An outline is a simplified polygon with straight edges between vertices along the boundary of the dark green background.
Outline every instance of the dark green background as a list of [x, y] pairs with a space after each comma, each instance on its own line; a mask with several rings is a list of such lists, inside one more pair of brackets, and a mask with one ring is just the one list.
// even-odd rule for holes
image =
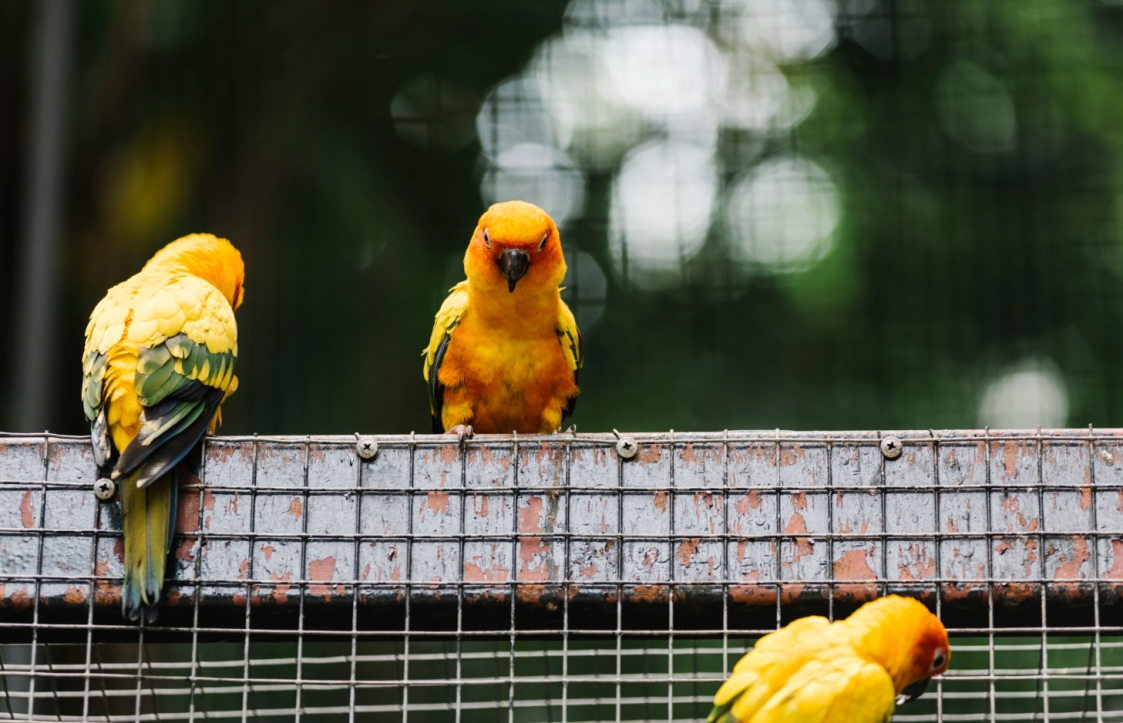
[[[812, 82], [820, 94], [813, 114], [789, 132], [762, 137], [763, 158], [796, 150], [828, 168], [840, 189], [842, 215], [833, 252], [806, 272], [729, 280], [720, 261], [705, 262], [725, 241], [717, 224], [683, 288], [654, 292], [637, 289], [611, 270], [608, 254], [609, 193], [614, 167], [588, 169], [585, 212], [564, 231], [565, 246], [592, 254], [609, 278], [603, 317], [585, 333], [586, 361], [576, 422], [581, 430], [638, 429], [958, 427], [978, 424], [979, 396], [987, 379], [1025, 358], [1052, 358], [1068, 387], [1070, 425], [1123, 424], [1123, 392], [1118, 371], [1123, 322], [1120, 142], [1123, 138], [1123, 10], [1119, 3], [1069, 0], [943, 0], [923, 6], [929, 41], [915, 58], [876, 57], [841, 30], [838, 45], [810, 62], [781, 67]], [[79, 362], [85, 319], [106, 288], [134, 273], [158, 247], [185, 233], [204, 230], [229, 237], [242, 249], [248, 268], [246, 302], [240, 312], [239, 390], [224, 415], [227, 433], [423, 432], [429, 424], [419, 354], [483, 203], [478, 192], [482, 168], [476, 142], [453, 152], [412, 146], [396, 133], [389, 107], [398, 87], [428, 72], [480, 99], [496, 83], [520, 71], [540, 43], [562, 29], [564, 2], [425, 2], [78, 3], [68, 123], [60, 321], [49, 429], [82, 433]], [[0, 11], [0, 338], [12, 340], [20, 303], [13, 285], [23, 209], [33, 3], [6, 3]], [[942, 71], [965, 56], [1002, 81], [1016, 110], [1015, 147], [1002, 153], [975, 153], [948, 135], [935, 105]], [[717, 161], [728, 161], [740, 138], [723, 131]], [[13, 389], [11, 353], [0, 355], [0, 377]], [[715, 8], [695, 2], [690, 17], [719, 17]], [[683, 17], [683, 7], [670, 6], [666, 18]], [[880, 9], [895, 23], [892, 1]]]

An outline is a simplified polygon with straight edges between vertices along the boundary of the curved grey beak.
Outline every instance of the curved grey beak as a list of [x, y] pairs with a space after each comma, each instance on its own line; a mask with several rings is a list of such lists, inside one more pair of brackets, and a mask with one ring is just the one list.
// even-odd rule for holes
[[521, 250], [511, 249], [502, 253], [498, 260], [498, 266], [503, 276], [507, 279], [509, 292], [513, 292], [517, 283], [526, 273], [530, 264], [530, 260], [528, 254]]
[[896, 699], [896, 705], [902, 705], [911, 702], [921, 697], [928, 688], [931, 678], [926, 678], [905, 688], [902, 692]]

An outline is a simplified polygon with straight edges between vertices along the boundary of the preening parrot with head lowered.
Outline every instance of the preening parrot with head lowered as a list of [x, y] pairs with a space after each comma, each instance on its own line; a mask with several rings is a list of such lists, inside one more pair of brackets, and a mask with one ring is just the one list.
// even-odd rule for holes
[[428, 347], [423, 351], [425, 380], [428, 384], [433, 433], [456, 432], [461, 439], [474, 433], [549, 433], [560, 429], [561, 421], [573, 413], [578, 392], [577, 378], [582, 362], [582, 341], [573, 315], [561, 298], [559, 285], [565, 276], [566, 266], [557, 227], [547, 212], [527, 202], [513, 201], [492, 205], [480, 218], [463, 260], [467, 279], [454, 286], [438, 312]]
[[234, 371], [238, 351], [235, 312], [243, 298], [244, 267], [240, 252], [227, 240], [197, 233], [174, 241], [155, 254], [138, 274], [110, 289], [90, 315], [83, 358], [83, 406], [91, 425], [93, 448], [98, 466], [118, 482], [123, 519], [124, 557], [123, 614], [135, 621], [143, 611], [150, 622], [155, 619], [175, 522], [178, 463], [220, 419], [220, 404], [238, 387]]
[[931, 678], [944, 672], [951, 657], [947, 633], [942, 623], [917, 600], [891, 595], [866, 604], [847, 619], [833, 623], [820, 616], [806, 617], [764, 637], [736, 665], [731, 676], [718, 691], [707, 723], [888, 723], [897, 705], [916, 699], [924, 692]]

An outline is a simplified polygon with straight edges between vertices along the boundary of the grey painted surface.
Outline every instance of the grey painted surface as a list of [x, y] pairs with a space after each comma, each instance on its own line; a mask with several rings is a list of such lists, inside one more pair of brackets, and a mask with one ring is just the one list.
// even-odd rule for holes
[[[444, 437], [382, 436], [377, 457], [365, 462], [355, 454], [354, 438], [212, 438], [182, 487], [166, 609], [239, 610], [251, 599], [255, 611], [321, 605], [351, 611], [353, 603], [393, 608], [408, 600], [456, 606], [458, 588], [464, 608], [511, 600], [552, 610], [563, 599], [629, 603], [726, 601], [727, 605], [773, 609], [777, 603], [822, 600], [857, 602], [888, 592], [912, 592], [948, 607], [1031, 603], [1045, 589], [1060, 599], [1114, 603], [1123, 587], [1123, 430], [1063, 430], [1039, 432], [979, 431], [903, 432], [905, 451], [896, 461], [882, 458], [876, 432], [635, 435], [642, 448], [632, 461], [617, 458], [614, 436], [478, 437], [462, 447]], [[98, 502], [91, 488], [98, 474], [85, 439], [42, 435], [0, 437], [0, 623], [45, 622], [72, 611], [116, 610], [122, 571], [118, 505]]]

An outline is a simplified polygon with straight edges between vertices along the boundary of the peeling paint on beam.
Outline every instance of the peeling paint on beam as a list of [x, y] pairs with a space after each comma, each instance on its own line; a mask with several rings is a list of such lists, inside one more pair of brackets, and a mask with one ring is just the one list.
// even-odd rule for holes
[[[727, 599], [731, 616], [772, 618], [777, 601], [795, 613], [827, 604], [848, 607], [890, 592], [917, 595], [951, 615], [983, 625], [990, 600], [1005, 611], [997, 623], [1021, 624], [1042, 601], [1085, 607], [1098, 600], [1104, 614], [1115, 614], [1123, 588], [1123, 430], [892, 432], [905, 443], [902, 456], [888, 461], [877, 448], [883, 432], [744, 432], [634, 435], [642, 448], [633, 460], [618, 458], [615, 435], [479, 436], [461, 447], [445, 436], [376, 436], [379, 452], [371, 461], [358, 458], [353, 437], [211, 437], [182, 488], [162, 623], [190, 622], [195, 604], [216, 627], [244, 625], [247, 604], [255, 626], [286, 628], [304, 602], [307, 616], [321, 610], [348, 627], [355, 596], [363, 630], [396, 629], [409, 597], [414, 625], [455, 623], [458, 595], [465, 615], [503, 622], [513, 606], [547, 627], [555, 615], [614, 608], [618, 597], [646, 627], [674, 605], [676, 626], [695, 613], [700, 627]], [[99, 504], [91, 490], [97, 474], [88, 441], [70, 436], [0, 435], [0, 632], [38, 623], [86, 622], [92, 604], [96, 621], [117, 622], [122, 570], [120, 520], [116, 504]]]

